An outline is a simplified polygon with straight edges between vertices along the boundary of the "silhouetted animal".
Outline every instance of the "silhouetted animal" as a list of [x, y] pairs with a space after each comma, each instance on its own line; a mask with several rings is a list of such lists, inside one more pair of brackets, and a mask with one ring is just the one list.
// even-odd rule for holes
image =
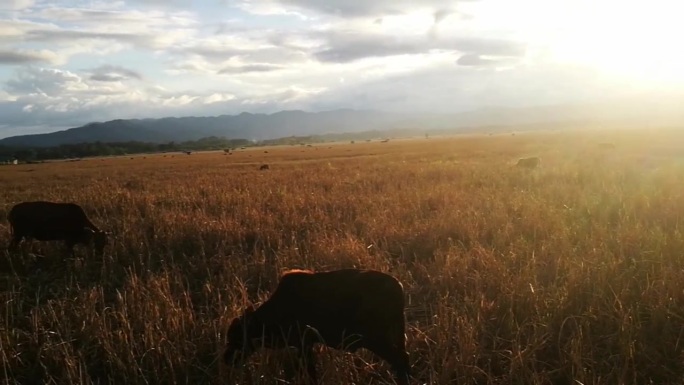
[[224, 354], [224, 361], [231, 366], [239, 364], [259, 347], [275, 348], [288, 346], [298, 349], [312, 383], [318, 384], [312, 347], [317, 342], [335, 348], [353, 352], [361, 348], [366, 348], [388, 362], [396, 375], [398, 384], [407, 385], [410, 369], [405, 343], [404, 293], [401, 283], [393, 277], [382, 272], [369, 270], [344, 269], [335, 271], [314, 273], [310, 271], [296, 270], [285, 273], [269, 299], [256, 309], [248, 308], [243, 315], [233, 320], [227, 333], [228, 344]]
[[12, 237], [9, 247], [11, 249], [15, 247], [25, 238], [31, 238], [41, 241], [50, 241], [61, 240], [65, 241], [67, 249], [73, 256], [73, 247], [77, 244], [88, 244], [93, 243], [97, 253], [101, 254], [107, 242], [107, 234], [92, 223], [79, 205], [72, 203], [58, 203], [41, 201], [19, 203], [12, 208], [8, 215]]
[[268, 164], [264, 164], [260, 166], [259, 170], [269, 170], [270, 168]]
[[522, 158], [517, 161], [516, 166], [526, 168], [535, 168], [539, 166], [542, 160], [538, 157], [531, 157], [527, 158]]

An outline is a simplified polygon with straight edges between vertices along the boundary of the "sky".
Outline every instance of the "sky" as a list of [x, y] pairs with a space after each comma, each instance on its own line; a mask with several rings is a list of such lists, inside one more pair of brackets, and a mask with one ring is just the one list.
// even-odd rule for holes
[[162, 0], [86, 1], [0, 0], [0, 137], [51, 131], [119, 118], [151, 118], [169, 116], [212, 116], [244, 112], [265, 113], [296, 109], [318, 111], [345, 108], [424, 112], [457, 112], [489, 107], [517, 107], [571, 103], [588, 103], [639, 96], [666, 98], [684, 91], [684, 51], [680, 48], [684, 25], [679, 19], [684, 10], [684, 3], [668, 0], [458, 0]]

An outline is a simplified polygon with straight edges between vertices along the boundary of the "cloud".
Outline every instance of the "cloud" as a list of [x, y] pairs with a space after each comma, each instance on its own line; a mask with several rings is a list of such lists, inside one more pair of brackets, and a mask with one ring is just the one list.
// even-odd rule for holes
[[191, 13], [183, 11], [167, 11], [156, 9], [152, 9], [143, 11], [134, 9], [119, 8], [109, 9], [103, 9], [99, 8], [95, 9], [70, 7], [50, 7], [41, 9], [38, 15], [41, 19], [48, 20], [59, 20], [63, 23], [69, 23], [73, 25], [97, 27], [101, 29], [119, 29], [124, 25], [140, 30], [141, 27], [166, 27], [183, 28], [194, 27], [197, 23]]
[[457, 60], [457, 64], [463, 66], [485, 66], [497, 63], [497, 60], [488, 59], [484, 58], [478, 54], [464, 54]]
[[119, 66], [109, 65], [103, 65], [92, 70], [90, 77], [91, 80], [106, 82], [116, 82], [123, 81], [131, 79], [142, 80], [142, 75], [136, 71]]
[[209, 74], [224, 73], [271, 72], [296, 63], [303, 63], [310, 59], [309, 54], [303, 50], [293, 47], [276, 45], [269, 41], [266, 36], [253, 36], [250, 31], [243, 34], [236, 34], [228, 36], [213, 36], [196, 39], [184, 45], [179, 45], [167, 51], [173, 56], [169, 59], [170, 72], [175, 73], [199, 72]]
[[260, 72], [258, 73], [275, 71], [285, 68], [281, 65], [267, 64], [249, 64], [247, 65], [242, 65], [232, 66], [226, 67], [218, 71], [218, 74], [236, 74], [245, 73]]
[[11, 94], [19, 96], [26, 95], [41, 95], [47, 98], [59, 96], [66, 92], [76, 92], [82, 90], [86, 87], [81, 77], [74, 73], [67, 70], [36, 68], [25, 68], [18, 72], [17, 77], [6, 82], [5, 85], [5, 90]]
[[67, 30], [31, 30], [26, 33], [26, 39], [30, 41], [49, 42], [65, 42], [77, 40], [113, 40], [128, 43], [134, 43], [142, 45], [150, 45], [151, 37], [132, 33], [114, 32], [99, 32], [89, 31]]
[[328, 31], [321, 34], [326, 41], [325, 48], [315, 52], [315, 57], [324, 62], [334, 62], [343, 63], [370, 57], [377, 57], [428, 53], [432, 51], [452, 51], [472, 54], [511, 57], [521, 57], [526, 53], [524, 44], [510, 40], [468, 37], [433, 38], [428, 35], [422, 35], [405, 36], [398, 39], [390, 39], [386, 36], [379, 34], [361, 34], [356, 32], [336, 31]]
[[237, 2], [243, 9], [261, 11], [261, 13], [281, 13], [285, 10], [292, 10], [292, 9], [342, 17], [383, 16], [381, 15], [402, 14], [418, 8], [425, 8], [442, 11], [452, 10], [456, 8], [456, 1], [452, 0], [421, 0], [419, 3], [412, 0], [383, 0], [361, 1], [337, 0], [267, 0], [253, 1], [246, 0]]
[[35, 1], [33, 0], [3, 0], [0, 4], [0, 10], [20, 10], [24, 9], [29, 8], [34, 5]]
[[[45, 44], [52, 44], [73, 49], [75, 40], [80, 43], [102, 41], [110, 43], [114, 42], [126, 45], [127, 47], [148, 50], [166, 49], [193, 38], [198, 32], [197, 19], [185, 11], [164, 11], [153, 9], [145, 11], [126, 9], [85, 9], [69, 7], [43, 7], [25, 19], [9, 20], [0, 20], [0, 36], [11, 38], [14, 43]], [[55, 24], [53, 20], [60, 20]]]
[[56, 62], [57, 57], [53, 52], [46, 50], [33, 51], [19, 50], [7, 51], [9, 50], [0, 50], [0, 65], [8, 65], [27, 64], [44, 62]]

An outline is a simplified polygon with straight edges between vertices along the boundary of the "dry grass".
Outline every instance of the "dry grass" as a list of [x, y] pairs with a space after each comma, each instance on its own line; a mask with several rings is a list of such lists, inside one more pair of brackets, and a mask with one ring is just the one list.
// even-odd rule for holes
[[[282, 352], [262, 352], [254, 356], [247, 370], [227, 371], [217, 363], [227, 326], [248, 300], [262, 301], [275, 286], [280, 271], [290, 268], [335, 269], [345, 267], [371, 268], [389, 272], [403, 281], [409, 301], [409, 349], [417, 384], [671, 384], [684, 382], [684, 267], [681, 216], [684, 211], [684, 135], [674, 131], [548, 133], [420, 139], [409, 141], [285, 147], [238, 151], [233, 155], [210, 153], [143, 156], [0, 167], [0, 217], [19, 201], [42, 199], [79, 202], [94, 221], [115, 234], [104, 258], [89, 257], [85, 249], [78, 250], [79, 260], [62, 260], [59, 245], [33, 242], [21, 252], [2, 256], [0, 276], [0, 380], [10, 384], [237, 384], [271, 384], [283, 376]], [[366, 353], [355, 356], [321, 348], [319, 366], [324, 384], [371, 384], [391, 381], [387, 366]], [[537, 170], [521, 170], [511, 166], [523, 156], [541, 156], [543, 165]], [[0, 245], [9, 241], [7, 223], [0, 220]], [[599, 143], [615, 143], [614, 150]], [[271, 170], [257, 170], [265, 162]]]

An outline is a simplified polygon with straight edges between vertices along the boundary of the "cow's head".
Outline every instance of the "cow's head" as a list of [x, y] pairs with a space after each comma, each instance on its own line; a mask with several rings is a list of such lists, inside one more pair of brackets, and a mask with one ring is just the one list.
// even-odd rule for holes
[[254, 308], [250, 306], [245, 311], [242, 316], [233, 319], [229, 327], [227, 334], [228, 343], [224, 355], [224, 359], [225, 363], [231, 366], [239, 365], [260, 346], [260, 340], [263, 333], [261, 325], [255, 319]]
[[107, 233], [104, 231], [96, 230], [86, 227], [84, 230], [85, 236], [89, 242], [92, 242], [95, 250], [98, 254], [102, 254], [106, 245], [108, 244]]
[[107, 233], [104, 231], [96, 231], [94, 235], [93, 239], [95, 250], [97, 253], [102, 254], [104, 251], [104, 247], [108, 244], [108, 240]]

